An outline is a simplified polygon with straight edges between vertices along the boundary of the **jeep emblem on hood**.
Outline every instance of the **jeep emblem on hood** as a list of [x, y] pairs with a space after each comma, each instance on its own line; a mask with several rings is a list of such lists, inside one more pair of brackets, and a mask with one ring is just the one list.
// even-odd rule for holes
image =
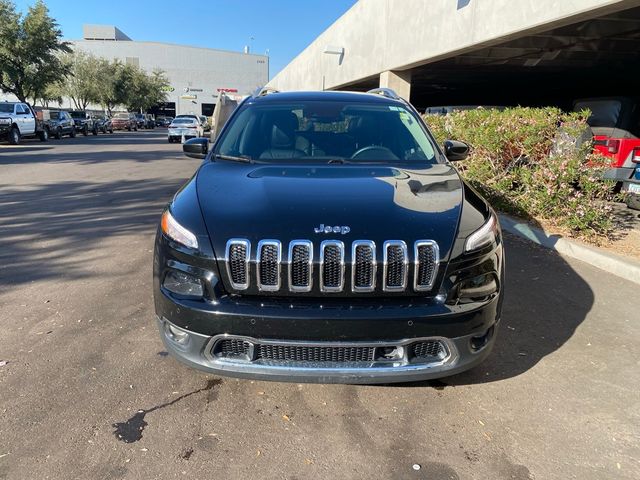
[[314, 228], [314, 233], [337, 233], [346, 234], [350, 232], [350, 226], [325, 226], [324, 224], [320, 224], [320, 226]]

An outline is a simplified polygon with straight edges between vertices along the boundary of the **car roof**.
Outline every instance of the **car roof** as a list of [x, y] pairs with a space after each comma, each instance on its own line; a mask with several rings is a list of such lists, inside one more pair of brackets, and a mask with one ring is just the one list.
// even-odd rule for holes
[[329, 101], [351, 103], [372, 103], [383, 104], [404, 105], [403, 100], [397, 100], [377, 94], [373, 94], [361, 92], [333, 91], [297, 91], [293, 92], [276, 92], [256, 97], [250, 97], [248, 103], [260, 104], [305, 101]]

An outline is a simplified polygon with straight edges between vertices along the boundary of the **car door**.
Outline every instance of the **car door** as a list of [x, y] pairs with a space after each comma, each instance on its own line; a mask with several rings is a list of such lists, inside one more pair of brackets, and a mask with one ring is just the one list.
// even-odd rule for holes
[[35, 118], [32, 113], [28, 105], [22, 103], [21, 106], [23, 111], [22, 116], [23, 121], [23, 125], [22, 134], [31, 134], [35, 133]]
[[74, 127], [72, 123], [72, 119], [69, 113], [68, 113], [64, 111], [62, 113], [61, 111], [62, 119], [62, 128], [65, 133], [71, 133], [71, 131]]

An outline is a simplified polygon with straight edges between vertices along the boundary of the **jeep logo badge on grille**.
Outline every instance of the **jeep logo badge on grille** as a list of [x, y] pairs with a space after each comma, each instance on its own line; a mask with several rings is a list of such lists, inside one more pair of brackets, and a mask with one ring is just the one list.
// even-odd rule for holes
[[323, 233], [327, 234], [332, 233], [340, 233], [344, 235], [350, 232], [350, 226], [325, 226], [324, 224], [320, 224], [319, 227], [315, 227], [314, 230], [315, 233]]

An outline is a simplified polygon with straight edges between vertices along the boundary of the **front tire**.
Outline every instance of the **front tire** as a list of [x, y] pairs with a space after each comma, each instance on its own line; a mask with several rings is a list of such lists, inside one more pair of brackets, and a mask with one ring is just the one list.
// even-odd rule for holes
[[76, 132], [75, 127], [73, 127], [70, 132], [70, 138], [75, 138], [76, 136]]
[[47, 128], [43, 128], [43, 129], [38, 135], [41, 142], [47, 142], [49, 138], [49, 133]]
[[12, 145], [17, 145], [20, 143], [21, 137], [20, 132], [18, 128], [14, 126], [13, 128], [12, 126], [9, 136], [9, 143]]
[[92, 131], [92, 134], [95, 136], [99, 135], [98, 134], [98, 128], [96, 127], [94, 127]]
[[61, 127], [57, 127], [56, 130], [55, 134], [55, 138], [59, 140], [62, 138], [62, 131]]

